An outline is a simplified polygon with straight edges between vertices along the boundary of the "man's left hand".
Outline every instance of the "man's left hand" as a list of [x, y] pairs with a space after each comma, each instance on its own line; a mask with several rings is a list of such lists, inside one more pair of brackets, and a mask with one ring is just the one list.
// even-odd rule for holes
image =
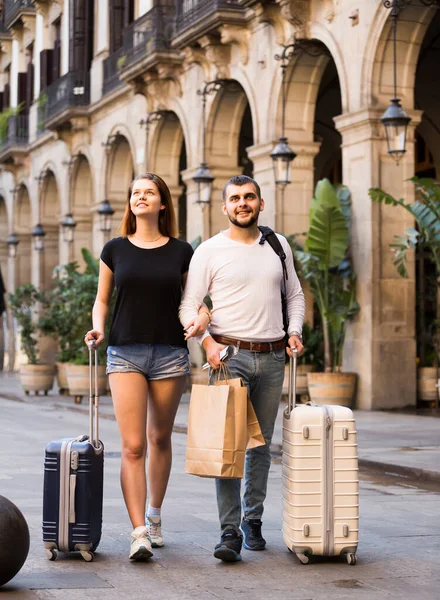
[[304, 352], [304, 346], [299, 337], [295, 335], [291, 335], [293, 336], [290, 336], [288, 342], [289, 346], [286, 349], [289, 356], [292, 357], [292, 353], [291, 348], [293, 348], [297, 350], [297, 357], [301, 356]]

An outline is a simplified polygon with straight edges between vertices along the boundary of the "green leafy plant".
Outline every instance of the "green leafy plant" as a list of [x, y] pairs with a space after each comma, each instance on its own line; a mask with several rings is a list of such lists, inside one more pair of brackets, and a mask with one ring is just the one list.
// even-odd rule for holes
[[[66, 265], [56, 267], [54, 274], [55, 283], [48, 295], [49, 306], [44, 316], [42, 324], [43, 331], [57, 340], [59, 347], [57, 358], [58, 362], [70, 362], [76, 364], [88, 364], [88, 350], [84, 342], [84, 335], [92, 326], [92, 309], [96, 295], [99, 273], [99, 261], [95, 259], [89, 250], [83, 248], [82, 253], [86, 266], [85, 272], [80, 272], [78, 263], [74, 262]], [[105, 344], [101, 344], [98, 348], [99, 360], [103, 360], [105, 353]], [[110, 317], [106, 326], [106, 337], [107, 339], [110, 325]], [[114, 305], [114, 297], [113, 295], [110, 314]]]
[[121, 55], [117, 60], [116, 64], [118, 71], [119, 71], [123, 69], [127, 62], [127, 55]]
[[316, 365], [320, 369], [324, 368], [323, 334], [322, 330], [319, 326], [313, 328], [306, 322], [303, 327], [304, 348], [304, 353], [298, 360], [298, 364], [303, 365]]
[[344, 185], [334, 188], [327, 178], [318, 182], [310, 211], [309, 228], [305, 236], [304, 248], [296, 241], [299, 234], [288, 236], [302, 277], [309, 282], [321, 319], [324, 347], [324, 367], [327, 372], [341, 372], [343, 350], [348, 322], [356, 315], [360, 308], [356, 300], [356, 277], [353, 270], [350, 254], [351, 199], [349, 190]]
[[48, 306], [48, 301], [47, 297], [44, 293], [39, 291], [31, 284], [27, 284], [17, 287], [15, 292], [8, 295], [9, 303], [13, 317], [16, 319], [20, 334], [21, 348], [28, 360], [29, 364], [36, 364], [39, 362], [38, 343], [38, 335], [42, 328], [42, 321], [43, 317], [38, 318], [36, 311], [38, 304], [42, 309], [46, 310]]
[[374, 201], [394, 206], [400, 206], [410, 213], [417, 223], [419, 231], [410, 226], [402, 236], [395, 236], [394, 240], [390, 245], [394, 251], [394, 258], [393, 262], [402, 277], [408, 278], [407, 265], [408, 251], [415, 249], [418, 244], [422, 244], [431, 251], [436, 267], [437, 277], [440, 278], [440, 184], [432, 179], [415, 177], [410, 180], [415, 184], [415, 188], [417, 200], [413, 203], [408, 203], [403, 199], [397, 199], [379, 188], [371, 188], [369, 192], [370, 198]]
[[0, 144], [2, 144], [6, 141], [8, 137], [9, 119], [10, 117], [19, 115], [23, 107], [24, 103], [20, 103], [17, 107], [9, 107], [0, 112]]

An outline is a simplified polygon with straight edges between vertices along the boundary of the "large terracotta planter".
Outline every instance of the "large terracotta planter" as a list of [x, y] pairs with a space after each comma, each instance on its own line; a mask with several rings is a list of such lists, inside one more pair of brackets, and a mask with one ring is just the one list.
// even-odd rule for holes
[[[70, 395], [75, 397], [75, 402], [80, 403], [82, 399], [82, 396], [89, 396], [89, 365], [76, 365], [68, 363], [66, 364], [67, 384]], [[107, 392], [108, 384], [105, 366], [98, 366], [98, 394], [103, 395]]]
[[57, 381], [59, 389], [60, 394], [68, 393], [67, 370], [67, 363], [58, 362], [56, 363], [57, 369]]
[[417, 381], [418, 399], [422, 401], [436, 402], [438, 397], [438, 390], [437, 386], [438, 382], [438, 369], [435, 367], [419, 367], [417, 373]]
[[[296, 389], [297, 395], [303, 396], [308, 394], [307, 373], [311, 372], [315, 369], [315, 365], [305, 365], [297, 365]], [[283, 390], [282, 392], [283, 396], [287, 396], [288, 394], [289, 368], [289, 364], [287, 364], [285, 370], [283, 386]]]
[[48, 391], [52, 389], [54, 381], [55, 371], [55, 366], [50, 364], [24, 364], [20, 366], [19, 376], [21, 384], [27, 396], [32, 391], [36, 393], [43, 392], [47, 395]]
[[324, 373], [308, 373], [307, 376], [310, 399], [319, 404], [336, 405], [350, 407], [353, 405], [357, 377], [357, 373]]

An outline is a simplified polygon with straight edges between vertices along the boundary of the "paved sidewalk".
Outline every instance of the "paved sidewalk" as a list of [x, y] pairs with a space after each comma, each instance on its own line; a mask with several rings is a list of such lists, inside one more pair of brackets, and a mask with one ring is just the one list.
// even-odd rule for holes
[[[431, 416], [379, 411], [357, 411], [355, 413], [358, 437], [358, 449], [360, 465], [399, 475], [426, 481], [440, 482], [440, 419]], [[27, 396], [23, 393], [17, 376], [3, 373], [0, 377], [0, 397], [27, 403], [49, 404], [53, 407], [88, 414], [88, 398], [84, 397], [81, 404], [75, 404], [72, 396], [60, 396], [55, 388], [46, 396]], [[176, 418], [174, 431], [186, 434], [188, 420], [189, 394], [184, 394]], [[275, 456], [281, 454], [282, 428], [282, 416], [285, 405], [282, 401], [278, 414], [272, 445], [272, 451]], [[105, 419], [114, 419], [114, 415], [111, 397], [104, 396], [100, 398], [100, 416]]]

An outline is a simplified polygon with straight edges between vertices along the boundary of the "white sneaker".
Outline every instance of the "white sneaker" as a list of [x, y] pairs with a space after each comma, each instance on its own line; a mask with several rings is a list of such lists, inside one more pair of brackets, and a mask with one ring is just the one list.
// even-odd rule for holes
[[129, 559], [136, 561], [143, 560], [147, 560], [153, 556], [151, 542], [148, 535], [148, 531], [146, 527], [140, 526], [135, 529], [131, 534], [132, 540], [130, 550]]
[[160, 517], [156, 517], [152, 516], [153, 517], [146, 517], [146, 526], [149, 537], [151, 541], [151, 545], [153, 548], [162, 547], [164, 546], [164, 542], [162, 537], [161, 526], [161, 521]]

